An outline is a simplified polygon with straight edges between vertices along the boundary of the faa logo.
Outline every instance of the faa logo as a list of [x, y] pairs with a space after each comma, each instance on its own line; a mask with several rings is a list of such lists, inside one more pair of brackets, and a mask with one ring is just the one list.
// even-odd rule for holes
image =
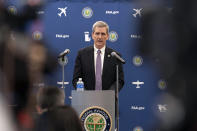
[[14, 15], [18, 14], [17, 13], [17, 10], [15, 6], [9, 6], [8, 9], [9, 13], [13, 14]]
[[133, 64], [136, 66], [141, 66], [143, 62], [143, 60], [141, 56], [134, 56], [133, 59]]
[[93, 12], [91, 8], [87, 7], [85, 7], [84, 9], [83, 7], [82, 13], [83, 17], [87, 18], [91, 18], [93, 14]]
[[110, 33], [109, 31], [109, 41], [113, 42], [117, 41], [118, 37], [118, 35], [115, 31], [111, 31]]
[[80, 118], [83, 123], [84, 127], [86, 131], [111, 131], [112, 123], [112, 119], [109, 113], [104, 109], [100, 107], [94, 106], [89, 108], [88, 108], [83, 111], [80, 116]]
[[34, 31], [32, 34], [33, 39], [36, 40], [41, 40], [42, 38], [42, 32], [38, 31]]
[[162, 90], [166, 89], [167, 85], [165, 80], [159, 80], [158, 83], [158, 87]]

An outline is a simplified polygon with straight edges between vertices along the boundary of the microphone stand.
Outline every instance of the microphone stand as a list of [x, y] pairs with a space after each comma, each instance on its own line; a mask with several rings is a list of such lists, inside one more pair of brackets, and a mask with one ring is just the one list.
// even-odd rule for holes
[[115, 131], [119, 131], [119, 67], [118, 63], [121, 62], [119, 63], [125, 64], [125, 61], [114, 52], [112, 52], [111, 55], [116, 57], [118, 61], [116, 63], [116, 82], [115, 97], [115, 108], [116, 114], [114, 115], [116, 115], [115, 119], [116, 123], [116, 127]]
[[[62, 88], [64, 88], [64, 63], [62, 66]], [[64, 57], [62, 57], [62, 61], [64, 62]]]
[[68, 58], [65, 56], [63, 56], [59, 58], [59, 62], [62, 67], [62, 87], [60, 88], [64, 88], [64, 67], [68, 62]]
[[119, 67], [117, 63], [116, 68], [116, 83], [115, 98], [115, 104], [116, 116], [116, 120], [115, 118], [116, 122], [116, 130], [114, 131], [119, 131]]

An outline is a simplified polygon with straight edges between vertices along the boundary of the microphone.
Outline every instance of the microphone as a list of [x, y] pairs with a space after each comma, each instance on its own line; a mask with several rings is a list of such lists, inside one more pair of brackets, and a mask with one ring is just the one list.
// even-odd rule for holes
[[58, 57], [59, 58], [63, 57], [67, 54], [71, 52], [70, 51], [69, 49], [65, 49], [64, 52], [60, 53]]
[[125, 60], [120, 57], [116, 52], [111, 52], [111, 55], [117, 58], [121, 63], [125, 64]]

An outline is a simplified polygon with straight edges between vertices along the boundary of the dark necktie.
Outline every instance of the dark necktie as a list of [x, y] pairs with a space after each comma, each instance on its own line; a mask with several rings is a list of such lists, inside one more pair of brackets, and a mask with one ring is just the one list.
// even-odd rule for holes
[[102, 90], [102, 85], [101, 72], [101, 54], [100, 56], [101, 50], [98, 50], [97, 52], [96, 65], [96, 84], [95, 89], [98, 90]]

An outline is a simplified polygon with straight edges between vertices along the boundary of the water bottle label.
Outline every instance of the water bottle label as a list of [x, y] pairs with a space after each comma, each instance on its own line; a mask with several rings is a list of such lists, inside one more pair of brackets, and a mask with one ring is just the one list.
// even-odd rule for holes
[[84, 88], [83, 84], [77, 84], [77, 88]]

